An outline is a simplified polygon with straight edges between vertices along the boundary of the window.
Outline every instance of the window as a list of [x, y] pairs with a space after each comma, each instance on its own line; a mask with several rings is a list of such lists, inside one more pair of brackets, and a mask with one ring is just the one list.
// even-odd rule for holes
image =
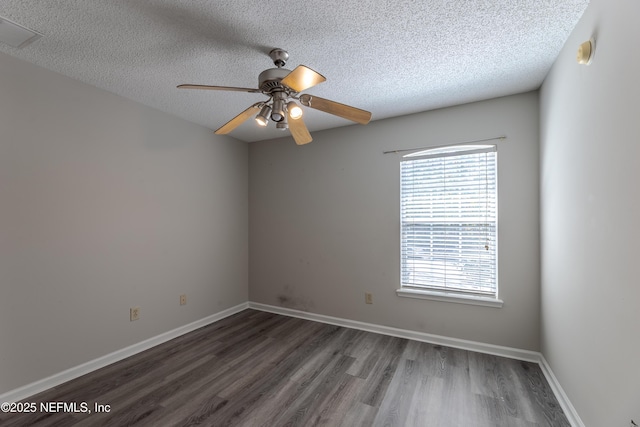
[[497, 306], [502, 306], [497, 294], [497, 154], [495, 145], [481, 146], [460, 145], [417, 152], [405, 156], [401, 163], [401, 287], [397, 295]]

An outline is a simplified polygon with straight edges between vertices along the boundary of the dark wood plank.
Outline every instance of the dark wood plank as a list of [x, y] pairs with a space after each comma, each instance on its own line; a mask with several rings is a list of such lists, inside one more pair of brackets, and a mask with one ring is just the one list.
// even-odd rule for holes
[[449, 426], [499, 427], [570, 426], [538, 365], [526, 362], [371, 333], [253, 310], [247, 310], [27, 399], [36, 402], [56, 401], [111, 404], [111, 411], [106, 413], [48, 413], [20, 414], [0, 413], [0, 426], [182, 426], [187, 425], [272, 426]]

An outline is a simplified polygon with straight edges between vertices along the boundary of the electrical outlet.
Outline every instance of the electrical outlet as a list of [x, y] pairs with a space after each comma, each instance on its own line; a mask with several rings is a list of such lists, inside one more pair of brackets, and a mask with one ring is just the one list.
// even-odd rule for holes
[[371, 293], [365, 293], [365, 303], [368, 304], [373, 304], [372, 295]]
[[187, 301], [187, 297], [186, 294], [182, 294], [184, 295], [180, 295], [180, 305], [186, 305]]
[[130, 309], [130, 321], [134, 321], [139, 319], [140, 317], [140, 307], [133, 307], [131, 308]]

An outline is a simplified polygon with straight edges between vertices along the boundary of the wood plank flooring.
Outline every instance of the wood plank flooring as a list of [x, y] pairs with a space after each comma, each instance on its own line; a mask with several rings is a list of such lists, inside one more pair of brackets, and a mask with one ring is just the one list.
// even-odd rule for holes
[[[378, 426], [495, 427], [570, 426], [540, 369], [536, 364], [329, 325], [253, 310], [246, 310], [213, 324], [29, 398], [27, 402], [49, 402], [77, 402], [79, 412], [84, 401], [91, 413], [62, 411], [25, 414], [0, 413], [0, 425], [5, 426], [337, 426]], [[110, 406], [110, 412], [95, 413], [95, 403]]]

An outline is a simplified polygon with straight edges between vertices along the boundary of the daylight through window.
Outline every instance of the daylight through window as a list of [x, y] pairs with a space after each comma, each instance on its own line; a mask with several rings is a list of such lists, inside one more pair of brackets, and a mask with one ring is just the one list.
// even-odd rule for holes
[[495, 145], [481, 146], [460, 145], [413, 153], [404, 157], [401, 163], [401, 284], [403, 289], [434, 291], [450, 294], [463, 294], [497, 298], [497, 154]]

